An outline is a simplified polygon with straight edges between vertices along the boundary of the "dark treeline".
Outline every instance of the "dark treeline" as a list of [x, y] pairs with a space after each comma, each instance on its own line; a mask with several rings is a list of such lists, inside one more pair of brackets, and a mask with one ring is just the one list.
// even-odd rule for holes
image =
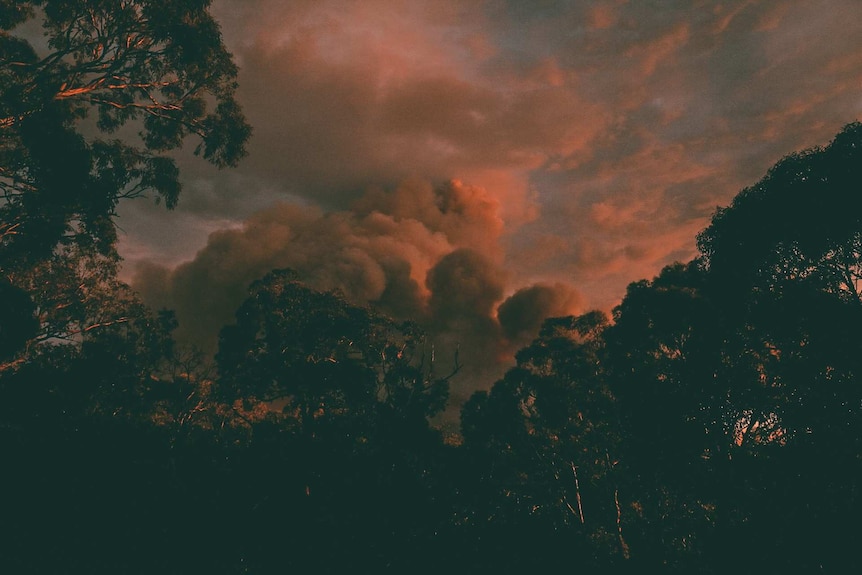
[[[487, 391], [476, 393], [462, 410], [460, 435], [448, 437], [428, 422], [446, 406], [449, 382], [460, 366], [438, 365], [419, 325], [399, 323], [334, 294], [313, 291], [289, 270], [276, 270], [253, 284], [232, 325], [223, 328], [214, 362], [179, 347], [170, 336], [177, 324], [169, 311], [150, 311], [118, 277], [112, 211], [120, 199], [150, 193], [173, 205], [180, 190], [170, 152], [188, 137], [199, 138], [201, 156], [221, 167], [240, 160], [250, 131], [233, 99], [236, 71], [203, 2], [0, 1], [0, 453], [3, 459], [0, 570], [4, 573], [240, 573], [451, 572], [715, 573], [852, 572], [858, 560], [862, 418], [862, 294], [862, 124], [847, 125], [829, 146], [789, 155], [717, 213], [698, 238], [699, 258], [667, 267], [656, 278], [633, 283], [610, 319], [600, 312], [547, 320], [535, 340], [517, 354], [517, 365]], [[36, 16], [45, 21], [49, 54], [40, 54], [14, 33], [18, 24]], [[140, 142], [100, 139], [124, 124], [140, 127]], [[85, 134], [78, 127], [87, 115], [97, 120]]]

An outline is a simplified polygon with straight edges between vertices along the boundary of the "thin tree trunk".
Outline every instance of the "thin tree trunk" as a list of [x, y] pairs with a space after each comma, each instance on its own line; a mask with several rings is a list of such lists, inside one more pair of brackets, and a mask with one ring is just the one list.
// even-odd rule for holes
[[571, 468], [573, 472], [576, 490], [576, 499], [578, 510], [579, 519], [583, 525], [585, 522], [584, 514], [583, 512], [581, 496], [579, 486], [579, 481], [577, 471], [577, 466], [575, 466], [573, 462], [570, 462]]
[[618, 488], [615, 487], [614, 494], [614, 499], [616, 510], [616, 521], [619, 541], [621, 550], [624, 558], [629, 560], [630, 556], [630, 551], [628, 546], [624, 539], [623, 535], [621, 519], [621, 508], [618, 496]]

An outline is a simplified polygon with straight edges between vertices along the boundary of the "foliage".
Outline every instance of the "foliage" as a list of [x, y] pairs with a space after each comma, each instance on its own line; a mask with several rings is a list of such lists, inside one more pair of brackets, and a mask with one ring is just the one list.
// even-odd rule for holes
[[[195, 152], [218, 166], [234, 165], [245, 154], [244, 145], [251, 132], [235, 99], [237, 69], [222, 43], [218, 26], [207, 11], [209, 2], [126, 0], [119, 2], [34, 0], [0, 5], [0, 192], [4, 201], [0, 210], [0, 255], [7, 259], [47, 254], [63, 238], [85, 235], [107, 254], [114, 239], [110, 218], [118, 200], [153, 192], [171, 208], [176, 204], [180, 188], [176, 164], [165, 152], [178, 148], [189, 134], [201, 139]], [[131, 144], [129, 138], [104, 140], [90, 135], [116, 132], [127, 123], [138, 129], [140, 144]], [[20, 35], [20, 23], [38, 16], [45, 36], [37, 39]]]
[[517, 365], [487, 393], [481, 392], [473, 396], [462, 412], [462, 425], [466, 447], [477, 461], [475, 494], [487, 501], [475, 511], [483, 513], [472, 521], [513, 525], [537, 523], [580, 538], [585, 551], [591, 554], [596, 565], [604, 565], [629, 556], [629, 549], [621, 528], [621, 513], [616, 469], [620, 438], [615, 411], [615, 398], [604, 382], [603, 371], [604, 352], [603, 333], [609, 323], [602, 312], [592, 312], [582, 316], [546, 320], [536, 341], [517, 354]]
[[741, 292], [741, 297], [748, 297], [746, 292], [752, 289], [760, 291], [779, 290], [786, 284], [811, 284], [843, 299], [860, 300], [858, 289], [862, 240], [862, 197], [858, 192], [858, 184], [862, 175], [862, 125], [857, 122], [846, 126], [826, 148], [817, 147], [789, 155], [776, 164], [761, 181], [737, 194], [730, 206], [717, 211], [709, 227], [698, 236], [698, 244], [714, 281], [721, 282], [733, 293]]
[[[825, 148], [816, 148], [782, 159], [760, 183], [743, 191], [728, 208], [719, 209], [699, 240], [703, 257], [666, 267], [657, 278], [632, 283], [614, 314], [614, 324], [597, 329], [592, 337], [561, 339], [552, 332], [576, 334], [579, 317], [549, 321], [536, 341], [518, 354], [518, 365], [489, 391], [475, 394], [461, 416], [466, 447], [476, 463], [470, 520], [494, 524], [532, 525], [544, 513], [542, 525], [589, 524], [611, 491], [618, 515], [600, 528], [610, 534], [616, 526], [633, 569], [697, 572], [811, 570], [855, 562], [840, 515], [859, 508], [857, 494], [862, 413], [858, 287], [859, 237], [860, 125], [851, 123]], [[587, 466], [579, 484], [561, 470], [585, 454]], [[742, 567], [727, 554], [727, 548], [756, 559]], [[604, 448], [612, 465], [588, 467]], [[583, 513], [571, 503], [580, 491]], [[591, 531], [574, 529], [582, 543]], [[605, 507], [603, 518], [612, 517], [613, 506]]]
[[[349, 304], [339, 293], [314, 291], [301, 283], [293, 271], [277, 270], [251, 285], [248, 298], [237, 310], [236, 323], [223, 328], [216, 358], [219, 373], [215, 385], [218, 400], [236, 412], [264, 410], [256, 420], [248, 419], [248, 450], [251, 457], [261, 457], [274, 481], [271, 506], [299, 505], [306, 522], [301, 529], [286, 523], [261, 538], [296, 537], [295, 528], [318, 538], [306, 543], [317, 550], [331, 544], [348, 547], [358, 558], [373, 553], [389, 553], [393, 561], [402, 561], [401, 546], [405, 553], [441, 524], [431, 518], [445, 515], [446, 507], [433, 507], [436, 458], [443, 446], [439, 432], [430, 427], [428, 418], [440, 411], [447, 401], [449, 376], [438, 376], [425, 352], [425, 337], [415, 324], [399, 324], [366, 308]], [[294, 565], [306, 565], [304, 556], [297, 556]]]
[[[860, 305], [860, 124], [849, 124], [829, 146], [791, 155], [717, 213], [698, 241], [703, 257], [669, 266], [653, 279], [632, 283], [610, 319], [600, 312], [548, 320], [501, 380], [472, 396], [461, 413], [462, 436], [447, 439], [428, 421], [446, 406], [452, 372], [441, 372], [418, 325], [395, 322], [336, 293], [314, 291], [288, 270], [276, 270], [253, 284], [232, 325], [224, 327], [214, 365], [198, 352], [180, 349], [170, 336], [177, 323], [169, 311], [150, 311], [118, 277], [111, 212], [119, 199], [153, 191], [172, 206], [179, 191], [175, 166], [166, 154], [191, 134], [201, 138], [200, 154], [217, 165], [231, 165], [241, 156], [248, 131], [234, 101], [236, 71], [206, 10], [209, 2], [0, 0], [0, 268], [0, 451], [4, 456], [7, 532], [0, 540], [0, 568], [11, 573], [78, 572], [254, 573], [375, 571], [410, 572], [609, 572], [745, 573], [856, 570], [858, 529], [845, 523], [860, 510], [862, 419]], [[21, 24], [37, 18], [46, 26], [42, 54], [22, 36]], [[141, 143], [93, 137], [125, 126], [140, 129]]]
[[329, 413], [344, 413], [350, 410], [383, 407], [421, 418], [434, 415], [444, 407], [447, 396], [447, 378], [435, 378], [425, 358], [416, 355], [423, 352], [424, 338], [416, 326], [408, 323], [400, 324], [367, 309], [351, 305], [336, 293], [314, 291], [303, 285], [290, 270], [276, 270], [250, 286], [251, 297], [237, 310], [237, 323], [222, 330], [217, 358], [221, 377], [219, 387], [229, 397], [254, 398], [265, 402], [286, 401], [284, 411], [296, 410], [305, 421]]

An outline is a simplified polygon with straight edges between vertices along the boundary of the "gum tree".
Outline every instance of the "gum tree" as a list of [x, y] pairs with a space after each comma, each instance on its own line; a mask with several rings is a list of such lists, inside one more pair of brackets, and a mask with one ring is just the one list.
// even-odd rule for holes
[[[235, 98], [237, 68], [222, 41], [219, 27], [208, 11], [209, 0], [121, 0], [24, 1], [4, 0], [0, 2], [0, 236], [0, 253], [4, 270], [12, 260], [48, 254], [57, 244], [85, 238], [97, 244], [101, 251], [110, 251], [115, 236], [110, 218], [119, 199], [151, 194], [173, 208], [180, 193], [177, 165], [167, 153], [180, 147], [188, 135], [197, 138], [195, 152], [218, 167], [231, 166], [244, 156], [250, 129]], [[105, 138], [125, 127], [122, 137]], [[33, 32], [35, 22], [41, 23], [41, 35]]]

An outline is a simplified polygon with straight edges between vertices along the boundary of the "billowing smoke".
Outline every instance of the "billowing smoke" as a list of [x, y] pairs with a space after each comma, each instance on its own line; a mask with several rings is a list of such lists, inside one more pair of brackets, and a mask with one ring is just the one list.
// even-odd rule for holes
[[528, 342], [530, 338], [535, 336], [544, 320], [549, 317], [556, 317], [576, 314], [583, 311], [584, 303], [583, 299], [579, 293], [567, 284], [556, 283], [554, 284], [538, 284], [519, 290], [500, 305], [497, 311], [498, 319], [503, 335], [511, 342], [523, 344]]
[[431, 293], [429, 303], [432, 323], [446, 329], [455, 329], [465, 323], [471, 324], [478, 320], [491, 319], [495, 305], [502, 298], [504, 285], [502, 272], [487, 259], [477, 252], [469, 248], [461, 248], [444, 256], [428, 273], [426, 283]]
[[467, 248], [461, 248], [444, 256], [428, 273], [426, 283], [430, 293], [428, 304], [429, 316], [428, 325], [442, 352], [438, 356], [445, 364], [458, 362], [463, 369], [462, 377], [457, 381], [466, 385], [452, 385], [451, 392], [455, 404], [464, 402], [477, 384], [488, 385], [501, 375], [507, 358], [499, 326], [495, 318], [495, 307], [502, 298], [504, 287], [504, 276], [501, 269], [490, 260], [474, 250]]
[[214, 352], [219, 329], [233, 320], [233, 313], [245, 297], [250, 283], [275, 268], [293, 268], [305, 282], [316, 289], [339, 290], [352, 302], [371, 305], [396, 318], [417, 320], [429, 331], [441, 373], [454, 368], [456, 360], [462, 368], [452, 387], [455, 404], [464, 400], [474, 389], [490, 385], [512, 361], [513, 346], [528, 341], [546, 316], [574, 311], [581, 301], [575, 290], [562, 284], [529, 286], [504, 301], [508, 277], [500, 265], [503, 224], [496, 199], [484, 189], [453, 181], [436, 187], [425, 181], [407, 180], [391, 192], [375, 189], [368, 192], [348, 211], [324, 213], [319, 208], [281, 203], [251, 216], [238, 228], [216, 231], [193, 260], [171, 269], [149, 263], [139, 265], [133, 282], [149, 305], [174, 309], [180, 322], [177, 339]]

